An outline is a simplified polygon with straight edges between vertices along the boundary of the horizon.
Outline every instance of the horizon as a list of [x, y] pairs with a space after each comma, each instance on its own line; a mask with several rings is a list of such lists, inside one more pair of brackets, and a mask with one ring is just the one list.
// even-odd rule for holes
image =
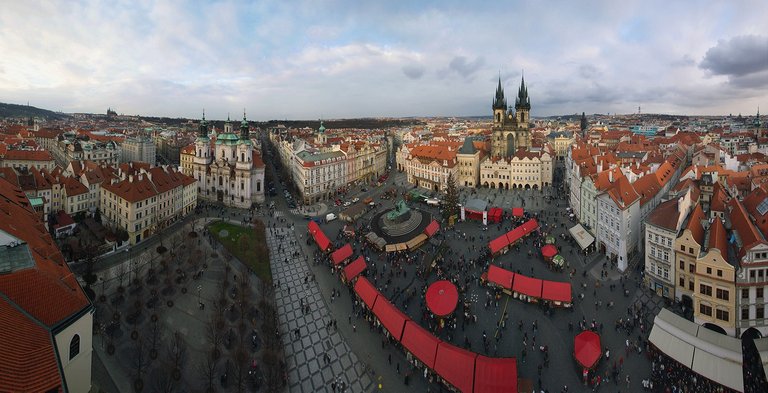
[[498, 79], [502, 80], [507, 97], [514, 97], [524, 72], [534, 117], [569, 116], [562, 113], [616, 113], [630, 115], [641, 105], [643, 112], [674, 116], [726, 116], [730, 114], [754, 115], [759, 106], [768, 107], [768, 28], [760, 17], [768, 13], [768, 3], [756, 1], [719, 3], [697, 7], [695, 3], [589, 1], [584, 3], [556, 2], [559, 11], [553, 14], [551, 4], [505, 3], [489, 8], [478, 2], [391, 2], [384, 4], [343, 1], [292, 3], [267, 1], [255, 3], [235, 0], [191, 5], [123, 3], [58, 3], [14, 2], [6, 5], [0, 19], [0, 34], [7, 38], [0, 43], [0, 97], [7, 102], [19, 102], [66, 113], [103, 113], [108, 106], [120, 113], [146, 117], [198, 118], [204, 107], [212, 118], [224, 118], [246, 106], [252, 118], [265, 119], [476, 117], [491, 113], [491, 103]]

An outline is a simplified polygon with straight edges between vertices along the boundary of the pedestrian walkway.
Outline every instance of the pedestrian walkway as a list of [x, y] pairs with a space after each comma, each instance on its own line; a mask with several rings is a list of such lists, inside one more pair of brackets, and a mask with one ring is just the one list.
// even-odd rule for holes
[[[371, 376], [364, 372], [364, 367], [336, 329], [328, 327], [331, 313], [322, 297], [317, 283], [311, 279], [304, 280], [311, 275], [311, 271], [303, 256], [294, 231], [284, 228], [270, 228], [267, 232], [267, 243], [270, 250], [270, 260], [274, 282], [280, 284], [275, 293], [275, 300], [278, 311], [280, 326], [280, 333], [284, 344], [289, 388], [289, 392], [313, 392], [330, 390], [332, 384], [336, 385], [336, 391], [357, 392], [371, 391], [373, 384]], [[303, 257], [296, 258], [292, 255], [298, 250]], [[310, 306], [308, 311], [302, 309], [302, 304]]]

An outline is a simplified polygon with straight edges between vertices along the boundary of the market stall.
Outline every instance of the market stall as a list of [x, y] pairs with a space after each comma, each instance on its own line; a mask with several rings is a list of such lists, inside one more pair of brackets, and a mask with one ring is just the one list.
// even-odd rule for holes
[[315, 241], [321, 251], [329, 251], [331, 247], [331, 243], [328, 238], [320, 228], [318, 224], [314, 221], [310, 221], [308, 224], [308, 230], [311, 236]]
[[331, 254], [331, 258], [333, 265], [338, 267], [340, 265], [352, 256], [353, 252], [352, 246], [348, 243], [343, 246], [335, 251]]
[[474, 379], [475, 361], [477, 354], [442, 341], [438, 346], [437, 354], [434, 369], [444, 381], [462, 392], [472, 392], [474, 383]]
[[513, 297], [521, 300], [535, 303], [541, 298], [542, 286], [542, 281], [543, 280], [525, 276], [517, 273], [514, 278], [512, 290], [513, 294]]
[[439, 317], [444, 317], [450, 315], [455, 309], [458, 303], [458, 291], [455, 285], [449, 281], [445, 280], [441, 280], [433, 283], [429, 286], [426, 292], [426, 304], [429, 310], [435, 315]]
[[360, 277], [355, 283], [354, 290], [357, 295], [363, 302], [369, 310], [372, 310], [376, 302], [379, 295], [378, 291], [370, 282], [366, 277]]
[[383, 296], [379, 296], [376, 301], [372, 310], [374, 314], [389, 333], [396, 341], [400, 341], [403, 333], [403, 329], [406, 321], [410, 318], [403, 313], [388, 300]]
[[602, 354], [602, 350], [599, 335], [593, 331], [585, 330], [574, 337], [574, 357], [580, 366], [589, 371], [595, 367]]
[[488, 270], [487, 275], [488, 282], [499, 287], [503, 289], [506, 293], [511, 294], [513, 280], [515, 276], [515, 273], [499, 267], [494, 265], [490, 265]]
[[402, 344], [408, 352], [430, 369], [434, 368], [437, 351], [438, 346], [442, 341], [434, 336], [433, 334], [412, 321], [408, 320], [405, 325], [402, 338]]
[[367, 267], [364, 257], [360, 256], [358, 258], [346, 266], [343, 271], [343, 278], [344, 282], [350, 282], [363, 272]]
[[515, 393], [518, 391], [517, 368], [517, 363], [515, 358], [495, 358], [478, 355], [475, 364], [474, 393], [494, 393], [498, 392]]

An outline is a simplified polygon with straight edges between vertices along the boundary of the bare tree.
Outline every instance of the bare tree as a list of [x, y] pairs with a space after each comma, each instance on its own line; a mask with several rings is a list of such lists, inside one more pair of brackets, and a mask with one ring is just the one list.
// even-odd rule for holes
[[125, 265], [125, 263], [120, 263], [115, 269], [115, 275], [119, 282], [118, 291], [122, 291], [124, 289], [123, 284], [123, 282], [128, 271]]
[[247, 344], [241, 335], [240, 345], [238, 345], [234, 355], [233, 386], [237, 392], [244, 392], [247, 384], [248, 370], [249, 365], [248, 362], [248, 354], [245, 348]]
[[176, 388], [177, 382], [173, 379], [172, 375], [164, 372], [157, 372], [155, 376], [153, 385], [154, 391], [161, 393], [171, 393], [176, 392]]
[[134, 387], [137, 391], [143, 390], [144, 384], [143, 378], [149, 363], [147, 356], [146, 345], [141, 337], [140, 339], [136, 340], [136, 345], [134, 349], [132, 367], [133, 365]]
[[158, 355], [158, 349], [164, 337], [164, 333], [162, 325], [156, 320], [150, 324], [149, 329], [149, 347], [150, 345], [149, 355], [152, 360], [156, 359]]
[[206, 392], [211, 393], [215, 392], [214, 383], [217, 365], [218, 361], [211, 356], [205, 356], [204, 358], [198, 366], [199, 371], [203, 380], [206, 385]]
[[218, 317], [214, 315], [207, 321], [206, 326], [206, 337], [211, 347], [211, 356], [216, 359], [218, 359], [220, 355], [220, 347], [225, 336], [221, 325]]
[[186, 343], [183, 338], [180, 332], [176, 331], [172, 336], [167, 349], [168, 364], [170, 365], [171, 369], [171, 373], [170, 373], [174, 380], [178, 381], [181, 377], [181, 371], [186, 361], [187, 349]]

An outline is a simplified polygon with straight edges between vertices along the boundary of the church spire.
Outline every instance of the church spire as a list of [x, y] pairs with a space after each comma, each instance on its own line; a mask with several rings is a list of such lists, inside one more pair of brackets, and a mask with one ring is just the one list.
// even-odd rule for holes
[[203, 110], [202, 117], [199, 127], [199, 132], [198, 137], [201, 138], [208, 138], [208, 127], [205, 118], [204, 108]]
[[515, 109], [518, 110], [522, 109], [526, 110], [530, 110], [530, 101], [528, 95], [527, 88], [524, 81], [524, 75], [521, 78], [521, 83], [516, 100], [515, 105]]
[[241, 130], [240, 139], [243, 140], [249, 140], [249, 125], [246, 119], [246, 112], [244, 107], [243, 115], [243, 119], [241, 123]]
[[498, 84], [493, 103], [492, 109], [497, 110], [495, 109], [500, 109], [504, 110], [507, 106], [507, 102], [504, 96], [504, 93], [500, 76], [499, 77]]

